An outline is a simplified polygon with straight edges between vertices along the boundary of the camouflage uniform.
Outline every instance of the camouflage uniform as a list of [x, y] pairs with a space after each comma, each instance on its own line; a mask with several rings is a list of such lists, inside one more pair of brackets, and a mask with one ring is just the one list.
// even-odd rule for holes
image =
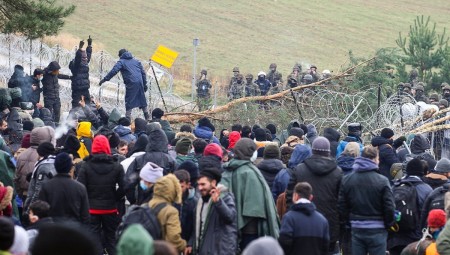
[[242, 74], [238, 74], [236, 78], [236, 80], [231, 86], [228, 93], [228, 97], [230, 101], [236, 99], [241, 98], [243, 97], [244, 89], [244, 85], [243, 78], [244, 78]]
[[210, 88], [211, 90], [212, 86], [210, 82], [206, 77], [207, 73], [206, 70], [202, 70], [201, 75], [203, 76], [204, 74], [204, 78], [198, 81], [197, 85], [196, 83], [197, 89], [197, 104], [200, 112], [208, 109], [210, 105], [211, 101]]
[[244, 77], [246, 78], [245, 89], [245, 97], [258, 96], [262, 95], [261, 94], [260, 90], [258, 85], [253, 82], [253, 76], [252, 74], [248, 74]]
[[414, 87], [416, 87], [417, 86], [419, 82], [418, 73], [417, 69], [412, 69], [409, 75], [409, 83]]
[[239, 73], [239, 66], [238, 68], [237, 66], [233, 68], [233, 76], [230, 80], [228, 90], [230, 90], [232, 85], [236, 82], [236, 78], [238, 74], [239, 76], [240, 71]]
[[449, 103], [450, 101], [450, 85], [446, 83], [443, 83], [442, 90], [443, 94], [442, 95], [442, 99], [444, 99], [448, 101]]
[[415, 87], [416, 92], [415, 99], [417, 102], [422, 101], [426, 103], [430, 102], [424, 93], [424, 86], [425, 84], [421, 82], [419, 82]]
[[276, 71], [277, 65], [274, 63], [272, 63], [269, 68], [270, 68], [266, 78], [271, 84], [271, 88], [269, 92], [269, 94], [275, 94], [283, 90], [283, 84], [282, 75], [280, 72]]

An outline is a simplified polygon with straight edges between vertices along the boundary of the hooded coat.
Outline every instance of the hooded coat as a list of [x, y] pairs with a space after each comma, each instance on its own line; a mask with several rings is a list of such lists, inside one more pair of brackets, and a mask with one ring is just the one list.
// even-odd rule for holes
[[391, 181], [393, 178], [390, 171], [391, 168], [394, 163], [398, 163], [400, 162], [398, 158], [395, 150], [393, 147], [393, 141], [380, 136], [377, 136], [372, 139], [371, 143], [373, 147], [378, 147], [379, 153], [379, 169], [380, 173], [384, 175], [386, 177]]
[[67, 75], [60, 74], [56, 75], [52, 74], [52, 72], [60, 69], [61, 68], [58, 62], [57, 61], [53, 61], [44, 69], [44, 73], [42, 81], [43, 88], [43, 92], [44, 100], [47, 99], [54, 99], [52, 100], [58, 99], [58, 101], [60, 96], [59, 91], [60, 87], [58, 78], [59, 79], [69, 79], [71, 78]]
[[334, 244], [338, 240], [339, 234], [339, 218], [337, 204], [342, 176], [342, 170], [337, 166], [336, 161], [331, 158], [312, 154], [313, 155], [295, 168], [288, 185], [286, 193], [286, 202], [288, 206], [292, 205], [292, 196], [295, 185], [299, 182], [307, 182], [312, 186], [314, 193], [314, 202], [317, 207], [317, 211], [323, 214], [329, 223], [330, 229], [330, 244]]
[[91, 130], [91, 125], [93, 125], [89, 122], [80, 122], [78, 125], [76, 132], [77, 132], [77, 138], [79, 139], [81, 147], [78, 151], [78, 153], [81, 159], [83, 159], [91, 154], [92, 142], [93, 138], [93, 134]]
[[420, 134], [415, 136], [411, 142], [410, 146], [411, 154], [412, 157], [421, 159], [425, 160], [428, 164], [428, 169], [429, 171], [433, 170], [436, 165], [436, 161], [433, 157], [428, 151], [429, 151], [431, 147], [429, 142], [426, 137]]
[[183, 252], [186, 246], [186, 241], [181, 238], [181, 227], [178, 210], [171, 204], [175, 203], [180, 205], [182, 201], [182, 193], [179, 181], [172, 173], [159, 179], [154, 186], [154, 192], [152, 200], [150, 200], [149, 205], [151, 209], [162, 203], [168, 204], [158, 213], [157, 218], [161, 227], [162, 239], [172, 244], [179, 252]]
[[21, 97], [12, 100], [12, 104], [11, 106], [15, 107], [19, 107], [19, 102], [31, 102], [32, 89], [31, 84], [32, 86], [32, 81], [28, 75], [24, 72], [23, 67], [18, 67], [16, 66], [13, 74], [8, 82], [8, 88], [20, 88], [21, 92]]
[[290, 131], [292, 127], [300, 127], [301, 124], [299, 120], [292, 120], [288, 125], [287, 129], [282, 131], [282, 133], [279, 139], [280, 144], [284, 144], [289, 136]]
[[147, 121], [141, 118], [136, 118], [135, 121], [135, 128], [134, 135], [136, 138], [137, 140], [141, 135], [145, 134], [146, 136], [147, 125]]
[[117, 247], [117, 255], [129, 255], [133, 254], [146, 255], [153, 255], [154, 253], [153, 239], [149, 233], [139, 224], [133, 224], [126, 229], [123, 233], [118, 242]]
[[36, 163], [39, 159], [39, 154], [38, 156], [37, 149], [38, 145], [44, 142], [51, 142], [54, 146], [55, 142], [55, 131], [50, 127], [41, 127], [33, 129], [31, 133], [30, 140], [31, 147], [27, 149], [18, 156], [17, 163], [17, 168], [14, 183], [15, 181], [15, 185], [16, 191], [20, 196], [27, 194], [29, 183], [26, 179], [27, 175], [32, 173], [34, 169]]
[[211, 129], [211, 128], [204, 126], [196, 126], [194, 129], [193, 134], [198, 138], [199, 138], [203, 139], [209, 143], [213, 143], [212, 142], [220, 145], [220, 141], [215, 137], [214, 133]]
[[323, 132], [323, 136], [329, 140], [330, 144], [330, 155], [336, 155], [336, 151], [338, 146], [341, 135], [336, 129], [332, 128], [325, 128]]
[[351, 156], [343, 154], [341, 154], [337, 160], [337, 164], [343, 171], [344, 175], [346, 175], [352, 172], [353, 170], [353, 165], [355, 161], [355, 158]]
[[249, 160], [244, 160], [232, 159], [230, 162], [224, 165], [225, 172], [223, 172], [221, 184], [229, 188], [235, 197], [236, 201], [236, 208], [238, 213], [237, 220], [238, 231], [241, 232], [242, 230], [248, 223], [256, 218], [258, 219], [258, 236], [263, 236], [268, 235], [278, 239], [279, 233], [279, 222], [274, 201], [270, 190], [264, 178], [257, 167]]
[[307, 143], [308, 144], [312, 146], [312, 145], [314, 141], [318, 136], [316, 127], [312, 124], [309, 124], [307, 125], [308, 131], [306, 135], [306, 139], [305, 139]]
[[166, 135], [169, 142], [170, 143], [175, 137], [175, 133], [170, 125], [170, 124], [167, 120], [157, 119], [152, 119], [151, 123], [152, 122], [156, 122], [160, 123], [162, 129]]
[[[126, 171], [125, 181], [126, 185], [125, 189], [128, 201], [133, 205], [136, 201], [135, 189], [140, 180], [139, 175], [140, 171], [144, 165], [148, 162], [154, 163], [163, 168], [164, 175], [167, 175], [169, 173], [173, 173], [176, 169], [176, 163], [174, 159], [168, 154], [168, 143], [167, 138], [164, 132], [160, 129], [156, 129], [148, 133], [149, 141], [147, 145], [145, 154], [137, 157], [130, 165]], [[142, 189], [138, 187], [137, 195], [139, 198], [142, 194]]]
[[49, 126], [55, 129], [55, 124], [53, 120], [52, 114], [48, 108], [41, 108], [40, 111], [40, 116], [39, 116], [42, 121], [43, 121], [45, 126]]
[[108, 81], [120, 71], [123, 78], [124, 83], [126, 87], [125, 98], [125, 105], [126, 111], [137, 107], [141, 108], [143, 107], [147, 107], [147, 102], [145, 96], [145, 91], [147, 87], [147, 81], [146, 74], [141, 63], [133, 57], [130, 52], [126, 52], [121, 55], [120, 59], [111, 70], [103, 79], [104, 81]]
[[282, 161], [278, 159], [263, 159], [257, 166], [267, 183], [270, 189], [273, 187], [273, 184], [275, 180], [276, 175], [283, 169], [285, 168]]
[[87, 62], [83, 64], [82, 57], [83, 54], [81, 49], [78, 49], [76, 53], [75, 58], [73, 62], [73, 66], [68, 66], [71, 70], [72, 74], [72, 82], [71, 86], [72, 92], [77, 91], [89, 90], [90, 86], [89, 75], [89, 63], [91, 58], [92, 52], [92, 46], [87, 46], [86, 49]]
[[128, 143], [130, 143], [136, 141], [136, 137], [132, 134], [131, 129], [131, 128], [120, 125], [119, 125], [115, 127], [113, 131], [119, 135], [120, 139], [125, 141]]

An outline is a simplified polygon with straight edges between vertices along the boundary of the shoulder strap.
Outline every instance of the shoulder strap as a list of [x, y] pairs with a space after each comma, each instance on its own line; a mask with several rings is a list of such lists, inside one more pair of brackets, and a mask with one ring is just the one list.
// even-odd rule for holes
[[155, 216], [159, 216], [158, 215], [162, 209], [166, 207], [167, 205], [167, 203], [160, 203], [162, 204], [158, 204], [154, 209], [153, 207], [153, 211], [155, 215]]

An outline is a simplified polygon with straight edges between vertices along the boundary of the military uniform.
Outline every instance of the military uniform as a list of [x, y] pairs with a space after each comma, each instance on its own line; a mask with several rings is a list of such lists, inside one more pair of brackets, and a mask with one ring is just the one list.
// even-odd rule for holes
[[245, 92], [245, 97], [258, 96], [260, 96], [261, 93], [259, 88], [258, 85], [253, 82], [253, 75], [249, 74], [247, 74], [245, 78], [246, 78], [246, 82], [244, 86]]
[[204, 78], [198, 81], [197, 85], [196, 83], [197, 89], [197, 104], [200, 112], [208, 109], [210, 105], [211, 101], [210, 88], [211, 90], [212, 86], [210, 82], [206, 77], [207, 73], [206, 70], [202, 70], [201, 75], [204, 75]]
[[269, 71], [266, 77], [267, 80], [269, 80], [271, 87], [269, 94], [275, 94], [283, 90], [283, 85], [282, 74], [276, 70], [277, 66], [275, 63], [272, 63], [269, 68]]
[[237, 66], [233, 68], [233, 76], [230, 80], [228, 90], [230, 90], [232, 85], [236, 82], [237, 74], [238, 76], [240, 72], [239, 70], [239, 66], [238, 68]]
[[415, 86], [416, 93], [415, 98], [415, 99], [417, 102], [421, 101], [426, 103], [430, 102], [424, 93], [424, 83], [420, 82]]
[[236, 80], [231, 86], [228, 93], [228, 97], [230, 101], [233, 100], [244, 97], [243, 96], [244, 90], [243, 74], [238, 74], [236, 78]]

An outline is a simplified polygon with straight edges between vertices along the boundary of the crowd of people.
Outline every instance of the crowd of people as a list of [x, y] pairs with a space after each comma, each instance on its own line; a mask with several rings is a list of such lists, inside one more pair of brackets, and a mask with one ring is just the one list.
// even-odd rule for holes
[[[89, 93], [89, 63], [92, 50], [92, 40], [89, 36], [87, 49], [81, 41], [74, 58], [69, 65], [72, 75], [60, 75], [58, 62], [52, 62], [44, 70], [36, 69], [32, 77], [26, 76], [21, 66], [17, 66], [8, 84], [9, 89], [0, 89], [0, 220], [0, 254], [26, 255], [81, 254], [143, 255], [164, 254], [259, 254], [358, 254], [450, 254], [450, 225], [446, 223], [450, 202], [450, 164], [447, 147], [435, 142], [432, 148], [428, 135], [413, 134], [404, 137], [387, 127], [369, 141], [363, 141], [361, 123], [348, 123], [346, 135], [331, 127], [319, 130], [312, 124], [292, 120], [284, 129], [279, 122], [251, 126], [238, 123], [217, 132], [214, 122], [205, 116], [195, 122], [175, 128], [165, 118], [163, 110], [156, 108], [148, 113], [145, 95], [147, 88], [146, 76], [141, 64], [125, 48], [119, 51], [120, 59], [109, 73], [100, 81], [100, 85], [121, 71], [126, 87], [126, 113], [123, 117], [116, 108], [108, 113]], [[284, 82], [273, 63], [268, 76], [260, 72], [261, 84], [248, 74], [248, 86], [236, 88], [243, 81], [238, 68], [232, 69], [236, 74], [230, 82], [231, 96], [265, 95]], [[72, 80], [72, 107], [67, 118], [61, 122], [58, 78]], [[315, 66], [303, 74], [297, 65], [287, 81], [290, 87], [325, 78], [317, 75]], [[398, 88], [420, 101], [429, 101], [423, 92], [424, 83], [411, 86], [403, 84]], [[443, 84], [443, 100], [435, 99], [441, 109], [449, 106], [450, 86]], [[131, 110], [137, 107], [143, 110], [144, 118], [131, 119]], [[206, 79], [207, 72], [203, 69], [199, 87], [212, 88]], [[39, 102], [43, 92], [44, 106]]]

